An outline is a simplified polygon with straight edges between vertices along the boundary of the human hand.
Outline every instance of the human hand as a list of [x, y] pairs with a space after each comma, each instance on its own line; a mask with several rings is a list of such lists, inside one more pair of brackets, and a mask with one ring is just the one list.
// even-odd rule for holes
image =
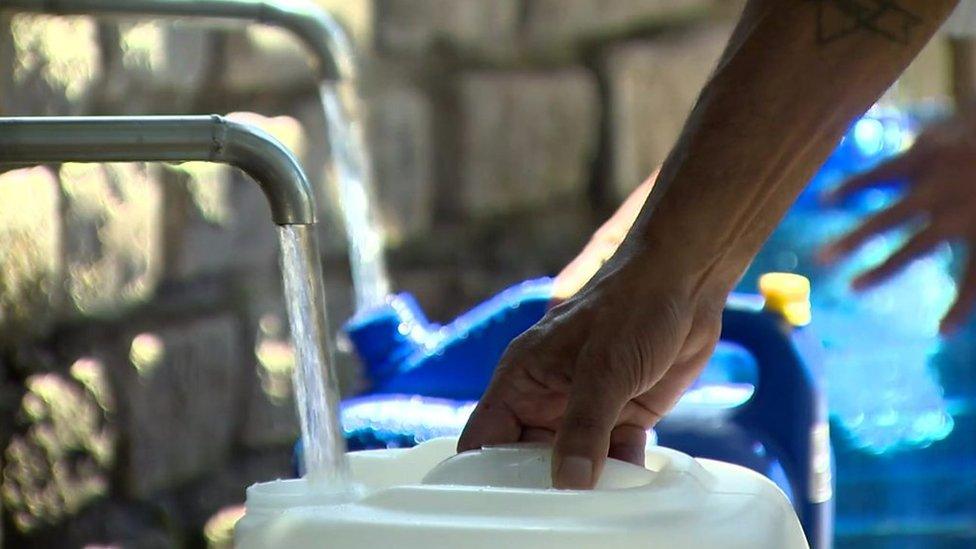
[[618, 252], [584, 289], [550, 311], [543, 320], [511, 343], [460, 439], [458, 451], [517, 441], [554, 441], [553, 482], [556, 488], [587, 489], [594, 485], [608, 456], [643, 465], [647, 431], [670, 409], [703, 368], [719, 336], [726, 291], [706, 291], [691, 278], [646, 267], [650, 253], [632, 253]]
[[[968, 112], [935, 125], [921, 134], [914, 145], [905, 153], [844, 183], [827, 196], [828, 200], [835, 201], [884, 182], [903, 179], [908, 185], [906, 194], [894, 205], [872, 216], [857, 228], [821, 250], [821, 259], [828, 263], [836, 261], [848, 255], [871, 238], [895, 227], [910, 224], [918, 227], [910, 238], [881, 264], [859, 275], [852, 283], [855, 289], [861, 290], [877, 284], [892, 276], [911, 262], [945, 241], [960, 239], [971, 248], [976, 242], [976, 183], [972, 179], [976, 169], [976, 112]], [[976, 257], [970, 252], [955, 301], [944, 317], [940, 328], [943, 333], [951, 332], [966, 320], [976, 301]]]

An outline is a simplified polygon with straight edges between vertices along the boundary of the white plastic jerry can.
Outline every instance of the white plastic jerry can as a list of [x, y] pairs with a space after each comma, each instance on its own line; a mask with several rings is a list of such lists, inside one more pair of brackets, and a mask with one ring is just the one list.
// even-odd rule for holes
[[407, 549], [457, 548], [494, 549], [520, 548], [533, 549], [619, 548], [636, 549], [804, 549], [808, 547], [797, 518], [786, 497], [771, 481], [743, 467], [709, 460], [699, 460], [670, 449], [648, 447], [645, 468], [610, 459], [594, 491], [552, 490], [550, 470], [551, 448], [525, 444], [487, 448], [454, 456], [456, 438], [431, 440], [411, 449], [380, 450], [350, 453], [351, 469], [359, 493], [353, 496], [312, 489], [304, 479], [284, 480], [254, 485], [247, 490], [247, 512], [236, 527], [236, 540], [238, 549], [268, 548]]

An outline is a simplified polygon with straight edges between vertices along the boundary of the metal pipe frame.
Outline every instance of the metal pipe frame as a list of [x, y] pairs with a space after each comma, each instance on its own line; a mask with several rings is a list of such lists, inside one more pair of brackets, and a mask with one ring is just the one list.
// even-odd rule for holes
[[252, 177], [262, 189], [270, 206], [273, 221], [278, 225], [311, 224], [316, 222], [316, 209], [313, 189], [297, 160], [286, 147], [269, 134], [255, 127], [229, 121], [220, 115], [205, 116], [89, 117], [18, 117], [0, 118], [0, 164], [27, 165], [62, 162], [173, 162], [202, 161], [226, 164], [239, 168]]
[[1, 0], [0, 10], [58, 15], [71, 15], [150, 16], [180, 18], [211, 18], [245, 20], [282, 28], [296, 35], [315, 56], [320, 78], [331, 81], [353, 79], [356, 73], [354, 56], [350, 40], [342, 26], [331, 16], [309, 0], [274, 1], [270, 0]]

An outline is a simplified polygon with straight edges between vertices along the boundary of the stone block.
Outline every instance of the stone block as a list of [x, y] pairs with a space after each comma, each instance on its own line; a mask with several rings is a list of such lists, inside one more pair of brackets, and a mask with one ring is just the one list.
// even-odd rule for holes
[[716, 0], [525, 0], [524, 30], [527, 47], [543, 52], [573, 51], [580, 43], [603, 41], [649, 29], [655, 29], [709, 15]]
[[[165, 21], [148, 19], [137, 19], [120, 23], [118, 28], [121, 68], [135, 77], [151, 77], [158, 74], [162, 82], [170, 61], [187, 61], [182, 57], [198, 56], [197, 63], [203, 63], [207, 58], [202, 47], [204, 41], [201, 37], [186, 33], [179, 34], [174, 38], [181, 41], [177, 44], [167, 36], [171, 23]], [[193, 76], [191, 72], [184, 76]], [[183, 66], [191, 69], [190, 65]]]
[[57, 547], [122, 547], [144, 549], [169, 549], [180, 546], [185, 546], [185, 533], [176, 531], [157, 505], [150, 501], [139, 501], [106, 499], [98, 502], [84, 509], [78, 516], [52, 536], [50, 545], [40, 544], [36, 546]]
[[594, 230], [594, 218], [588, 204], [561, 202], [533, 211], [531, 215], [520, 213], [479, 221], [466, 220], [450, 226], [440, 226], [438, 238], [413, 241], [395, 250], [390, 257], [398, 289], [412, 293], [432, 320], [445, 323], [509, 286], [528, 279], [555, 275], [578, 253]]
[[189, 162], [183, 164], [162, 166], [160, 176], [164, 186], [164, 246], [165, 254], [164, 277], [168, 279], [188, 279], [203, 275], [213, 274], [228, 269], [234, 252], [229, 226], [231, 217], [235, 214], [233, 197], [243, 194], [245, 199], [258, 203], [262, 198], [261, 191], [242, 177], [235, 184], [232, 167], [202, 162]]
[[[295, 365], [295, 359], [282, 292], [282, 284], [278, 271], [270, 269], [262, 273], [253, 273], [240, 281], [240, 301], [246, 304], [246, 326], [254, 353], [246, 359], [249, 390], [246, 399], [241, 434], [241, 442], [248, 448], [289, 447], [300, 436], [291, 380]], [[325, 280], [327, 315], [335, 339], [341, 339], [342, 326], [352, 315], [352, 296], [347, 267], [326, 269]], [[358, 360], [350, 352], [336, 352], [336, 370], [341, 392], [345, 395], [355, 394], [362, 385]]]
[[186, 22], [174, 22], [164, 26], [163, 47], [164, 54], [162, 66], [157, 71], [162, 82], [168, 87], [188, 95], [198, 93], [201, 86], [211, 78], [209, 72], [213, 65], [214, 50], [213, 45], [214, 38], [211, 29], [203, 25]]
[[11, 528], [4, 540], [7, 547], [29, 547], [37, 549], [56, 549], [68, 547], [78, 548], [119, 547], [138, 549], [169, 549], [186, 545], [185, 536], [174, 529], [171, 521], [155, 502], [102, 498], [92, 502], [62, 523], [26, 533]]
[[[335, 371], [340, 394], [345, 397], [357, 394], [364, 388], [362, 367], [343, 331], [343, 326], [355, 313], [355, 302], [350, 272], [345, 264], [331, 265], [324, 266], [324, 284], [327, 306], [327, 317], [336, 348], [335, 357]], [[395, 292], [397, 284], [391, 284]]]
[[0, 15], [0, 89], [5, 90], [0, 96], [0, 112], [21, 115], [62, 115], [82, 112], [99, 78], [101, 67], [94, 19], [84, 17], [63, 17], [28, 14], [8, 15]]
[[431, 265], [431, 266], [407, 268], [397, 268], [396, 275], [399, 283], [398, 290], [411, 293], [419, 302], [428, 318], [435, 322], [447, 323], [454, 319], [457, 315], [469, 309], [477, 303], [472, 298], [463, 292], [464, 288], [460, 285], [458, 270], [463, 267], [458, 266], [454, 267]]
[[162, 260], [162, 194], [159, 183], [146, 164], [63, 164], [60, 171], [63, 206], [65, 282], [67, 294], [65, 315], [115, 316], [129, 306], [146, 301], [152, 296], [160, 276]]
[[290, 340], [281, 279], [277, 268], [269, 268], [242, 278], [239, 283], [240, 287], [241, 302], [246, 304], [245, 319], [248, 340], [245, 358], [247, 383], [240, 437], [245, 446], [255, 448], [274, 446], [286, 446], [298, 439], [299, 429], [291, 379], [295, 364], [295, 355]]
[[159, 490], [218, 469], [232, 447], [235, 424], [239, 422], [243, 365], [240, 325], [231, 315], [218, 315], [182, 322], [178, 325], [144, 331], [124, 340], [129, 342], [127, 364], [115, 364], [109, 371], [117, 402], [119, 427], [125, 434], [120, 445], [123, 458], [119, 476], [127, 495], [145, 497]]
[[488, 2], [481, 0], [374, 0], [377, 49], [385, 55], [419, 57], [438, 48], [449, 48], [464, 55], [482, 58], [493, 58], [511, 53], [516, 39], [519, 20], [520, 6], [518, 0], [493, 0]]
[[[300, 435], [292, 384], [292, 376], [295, 366], [295, 357], [294, 350], [287, 334], [274, 336], [261, 331], [253, 351], [254, 379], [247, 399], [244, 424], [241, 437], [244, 445], [253, 448], [276, 446], [284, 448], [295, 442]], [[270, 313], [261, 319], [262, 326], [281, 322], [282, 318]]]
[[111, 471], [116, 460], [115, 447], [117, 431], [109, 418], [114, 406], [102, 364], [90, 358], [83, 358], [75, 362], [67, 371], [71, 374], [49, 373], [31, 375], [25, 381], [25, 392], [20, 400], [17, 433], [11, 437], [5, 448], [1, 491], [4, 507], [17, 533], [32, 534], [68, 521], [92, 502], [108, 494]]
[[574, 68], [545, 72], [512, 71], [469, 73], [461, 78], [459, 88], [461, 120], [460, 171], [460, 207], [465, 214], [477, 216], [489, 215], [508, 210], [534, 207], [560, 197], [583, 198], [589, 181], [600, 130], [600, 103], [595, 78], [586, 70]]
[[942, 34], [938, 34], [921, 50], [916, 58], [905, 70], [888, 93], [888, 96], [898, 104], [916, 104], [927, 101], [938, 101], [948, 104], [951, 100], [952, 85], [951, 78], [951, 52], [948, 38]]
[[115, 39], [106, 53], [105, 77], [101, 92], [102, 102], [113, 111], [133, 114], [196, 111], [195, 100], [221, 75], [214, 70], [216, 53], [214, 28], [212, 23], [189, 20], [147, 19], [138, 18], [117, 21], [112, 28]]
[[181, 530], [191, 532], [202, 538], [208, 549], [232, 548], [233, 526], [242, 514], [246, 488], [255, 483], [290, 477], [292, 470], [290, 453], [280, 448], [262, 452], [242, 451], [226, 462], [220, 470], [197, 481], [180, 487], [162, 499], [169, 515], [181, 526]]
[[396, 242], [412, 235], [426, 232], [431, 226], [433, 211], [433, 146], [431, 132], [431, 103], [423, 92], [412, 86], [392, 84], [385, 86], [369, 99], [370, 114], [369, 139], [377, 198], [389, 242]]
[[346, 30], [355, 44], [359, 47], [367, 47], [371, 44], [371, 40], [374, 32], [374, 21], [373, 17], [374, 7], [371, 1], [363, 0], [351, 2], [347, 0], [314, 0], [320, 7], [336, 18]]
[[215, 58], [218, 51], [213, 23], [196, 20], [177, 20], [136, 17], [100, 21], [99, 41], [101, 46], [103, 63], [101, 78], [91, 107], [91, 111], [136, 115], [147, 114], [200, 112], [203, 107], [199, 98], [206, 92], [213, 94], [213, 88], [221, 75]]
[[11, 171], [0, 175], [0, 245], [0, 335], [0, 340], [13, 339], [24, 333], [38, 333], [54, 320], [61, 297], [61, 281], [62, 273], [60, 203], [57, 179], [47, 167], [37, 167]]
[[677, 31], [653, 40], [626, 43], [611, 49], [605, 57], [605, 69], [609, 87], [611, 109], [610, 120], [610, 146], [612, 169], [612, 195], [621, 201], [667, 157], [701, 89], [714, 67], [731, 31], [731, 25], [702, 25], [687, 31]]
[[294, 35], [282, 29], [271, 27], [253, 25], [245, 28], [227, 31], [224, 61], [222, 68], [225, 87], [235, 92], [258, 92], [262, 94], [291, 91], [295, 89], [313, 85], [315, 81], [315, 62], [310, 53]]

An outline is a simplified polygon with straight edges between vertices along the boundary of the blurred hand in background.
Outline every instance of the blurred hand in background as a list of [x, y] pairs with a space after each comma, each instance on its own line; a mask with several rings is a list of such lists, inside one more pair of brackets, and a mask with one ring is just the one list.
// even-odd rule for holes
[[854, 289], [866, 289], [887, 279], [943, 242], [957, 240], [967, 244], [969, 256], [960, 281], [957, 298], [943, 319], [941, 329], [943, 333], [951, 332], [966, 320], [976, 301], [976, 257], [972, 252], [976, 239], [976, 109], [969, 109], [924, 131], [909, 150], [865, 173], [845, 182], [827, 196], [828, 201], [835, 202], [878, 185], [901, 181], [907, 185], [905, 194], [897, 203], [869, 218], [857, 228], [821, 250], [821, 259], [829, 263], [836, 262], [849, 255], [873, 237], [894, 228], [909, 225], [915, 232], [903, 245], [879, 265], [859, 275], [853, 282]]
[[596, 274], [600, 267], [610, 259], [629, 232], [653, 187], [658, 175], [658, 170], [655, 170], [644, 182], [635, 189], [615, 212], [592, 236], [581, 252], [554, 278], [551, 307], [557, 305], [577, 293]]

